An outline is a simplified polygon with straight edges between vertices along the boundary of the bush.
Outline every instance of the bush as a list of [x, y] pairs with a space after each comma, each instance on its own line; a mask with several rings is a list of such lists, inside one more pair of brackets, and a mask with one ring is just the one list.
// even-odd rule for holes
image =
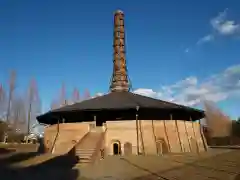
[[4, 135], [5, 133], [8, 129], [7, 123], [3, 122], [5, 121], [0, 120], [0, 142], [4, 141]]
[[9, 127], [6, 122], [5, 122], [1, 120], [0, 121], [0, 142], [3, 142], [4, 140], [5, 133], [7, 133], [8, 134], [7, 141], [8, 142], [14, 143], [12, 142], [20, 143], [24, 141], [24, 134], [20, 133], [14, 131], [10, 128]]
[[17, 143], [20, 143], [24, 141], [24, 134], [22, 134], [14, 132], [11, 132], [9, 133], [8, 134], [7, 142], [15, 143], [13, 142]]

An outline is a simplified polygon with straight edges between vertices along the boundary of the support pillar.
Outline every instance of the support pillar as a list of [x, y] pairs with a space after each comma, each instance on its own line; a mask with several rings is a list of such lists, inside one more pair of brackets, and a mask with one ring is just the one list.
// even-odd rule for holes
[[171, 148], [168, 135], [167, 132], [166, 126], [166, 122], [167, 121], [163, 120], [164, 127], [164, 131], [166, 138], [168, 147], [168, 151], [171, 152]]
[[195, 130], [194, 125], [194, 121], [193, 123], [192, 119], [190, 115], [190, 120], [192, 124], [192, 128], [194, 136], [194, 138], [196, 142], [197, 149], [197, 153], [199, 153], [199, 145], [197, 139]]
[[139, 124], [138, 121], [138, 114], [139, 106], [137, 106], [136, 109], [136, 129], [137, 143], [137, 155], [139, 155], [139, 137], [138, 124]]
[[[178, 127], [177, 120], [174, 120], [175, 122], [176, 129], [178, 138], [181, 151], [182, 152], [183, 152], [183, 148], [182, 145], [179, 131]], [[170, 119], [173, 120], [172, 118], [172, 114], [170, 114]]]

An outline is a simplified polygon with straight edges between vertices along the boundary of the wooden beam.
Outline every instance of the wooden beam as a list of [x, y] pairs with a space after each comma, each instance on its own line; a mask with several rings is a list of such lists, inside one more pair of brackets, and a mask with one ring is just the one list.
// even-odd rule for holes
[[[181, 140], [179, 131], [178, 127], [177, 120], [173, 120], [175, 121], [176, 131], [177, 129], [177, 134], [180, 146], [181, 150], [182, 153], [183, 151]], [[170, 118], [172, 121], [172, 114], [170, 114]]]
[[158, 154], [157, 142], [157, 138], [156, 137], [154, 124], [153, 121], [155, 120], [151, 120], [152, 129], [154, 141], [155, 142], [156, 154]]
[[168, 135], [167, 133], [166, 124], [165, 120], [163, 120], [164, 127], [164, 131], [166, 138], [169, 152], [171, 152], [171, 148]]
[[186, 134], [188, 141], [189, 149], [191, 153], [192, 151], [191, 145], [190, 141], [189, 136], [186, 125], [186, 121], [184, 121], [185, 134]]
[[196, 141], [197, 151], [199, 154], [199, 147], [196, 135], [194, 127], [194, 121], [193, 123], [192, 119], [190, 115], [190, 120], [192, 124], [192, 127], [195, 141]]

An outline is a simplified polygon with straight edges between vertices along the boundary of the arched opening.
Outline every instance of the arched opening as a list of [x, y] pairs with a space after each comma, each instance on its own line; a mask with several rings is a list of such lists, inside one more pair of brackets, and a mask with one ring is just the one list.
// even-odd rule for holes
[[124, 145], [124, 155], [131, 155], [132, 153], [132, 144], [130, 142], [126, 142]]
[[157, 138], [156, 146], [157, 148], [157, 154], [160, 155], [165, 154], [169, 152], [168, 149], [167, 144], [164, 138]]
[[120, 155], [121, 153], [121, 152], [120, 149], [121, 151], [120, 144], [119, 142], [114, 142], [113, 145], [113, 154], [116, 155]]

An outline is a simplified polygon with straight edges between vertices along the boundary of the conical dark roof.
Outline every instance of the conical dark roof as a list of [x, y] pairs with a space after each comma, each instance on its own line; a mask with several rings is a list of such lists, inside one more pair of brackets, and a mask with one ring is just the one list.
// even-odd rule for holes
[[88, 111], [95, 110], [126, 109], [134, 109], [138, 106], [141, 108], [145, 108], [164, 109], [168, 108], [173, 109], [181, 109], [185, 108], [193, 110], [197, 110], [192, 108], [177, 104], [152, 98], [145, 96], [140, 95], [129, 92], [113, 92], [108, 94], [94, 98], [70, 105], [54, 110], [52, 112], [68, 111], [83, 110]]
[[[204, 116], [204, 112], [200, 110], [181, 105], [169, 102], [140, 95], [129, 92], [113, 92], [108, 94], [94, 98], [70, 105], [65, 106], [61, 108], [53, 110], [47, 113], [49, 114], [53, 113], [53, 114], [65, 112], [82, 111], [86, 112], [87, 111], [98, 111], [105, 110], [103, 111], [112, 110], [121, 110], [136, 109], [137, 105], [140, 109], [150, 109], [169, 110], [173, 110], [184, 111], [185, 113], [189, 112], [189, 114], [198, 114], [199, 119], [203, 118]], [[40, 116], [36, 118], [39, 120], [41, 118]]]

